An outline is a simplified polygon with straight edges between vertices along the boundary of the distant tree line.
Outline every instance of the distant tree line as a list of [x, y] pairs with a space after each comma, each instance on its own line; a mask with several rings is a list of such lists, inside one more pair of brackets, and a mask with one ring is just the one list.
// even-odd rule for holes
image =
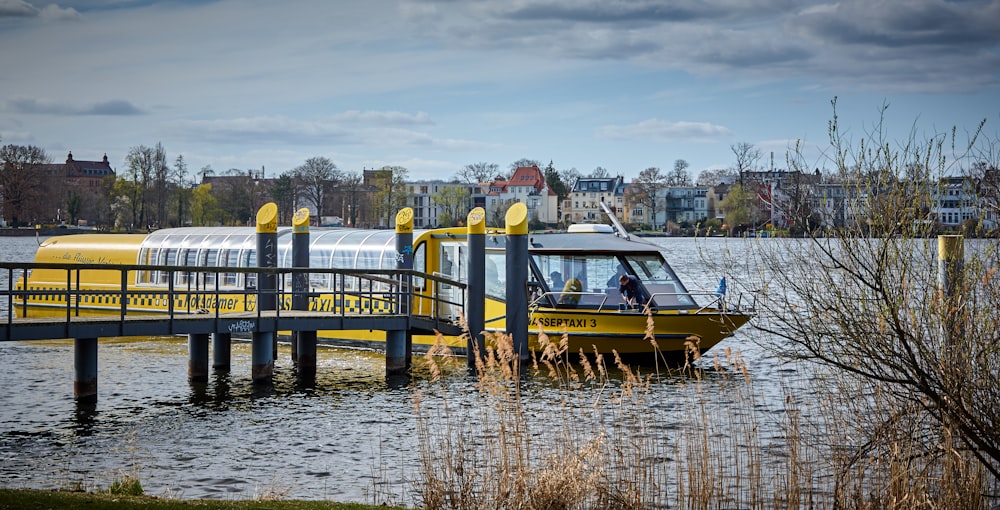
[[[80, 186], [51, 174], [50, 157], [38, 146], [0, 145], [0, 197], [4, 219], [11, 225], [85, 221], [108, 229], [139, 230], [187, 225], [251, 225], [258, 208], [271, 200], [278, 204], [281, 223], [288, 224], [297, 208], [309, 207], [319, 220], [337, 217], [347, 226], [367, 227], [390, 226], [395, 212], [408, 204], [406, 167], [391, 166], [359, 172], [341, 170], [328, 157], [310, 157], [299, 166], [268, 177], [264, 169], [230, 169], [218, 173], [208, 164], [192, 175], [182, 154], [170, 160], [162, 144], [132, 146], [124, 158], [124, 169], [92, 186]], [[762, 204], [773, 197], [762, 196], [762, 151], [749, 142], [731, 144], [733, 166], [702, 170], [692, 182], [688, 161], [678, 158], [668, 172], [654, 165], [643, 169], [626, 186], [624, 200], [632, 207], [641, 207], [653, 217], [652, 228], [656, 228], [656, 213], [667, 209], [664, 190], [671, 187], [714, 186], [724, 191], [703, 226], [733, 230], [761, 228], [770, 220], [761, 214]], [[538, 166], [561, 208], [579, 178], [610, 178], [612, 173], [600, 165], [585, 175], [575, 168], [557, 169], [552, 159], [545, 165], [536, 159], [522, 158], [503, 168], [492, 162], [473, 162], [459, 169], [450, 179], [456, 186], [443, 189], [430, 198], [439, 211], [439, 225], [460, 225], [472, 205], [470, 192], [460, 184], [485, 183], [509, 179], [518, 167]], [[811, 185], [820, 176], [824, 182], [839, 182], [837, 173], [810, 172], [800, 157], [788, 159], [789, 179], [784, 182], [782, 213], [791, 230], [799, 232], [815, 229], [822, 223]], [[969, 156], [974, 160], [964, 175], [973, 181], [995, 216], [1000, 213], [1000, 176], [994, 160], [998, 143], [986, 143], [988, 149]], [[502, 204], [487, 213], [493, 224], [503, 224]], [[909, 168], [910, 177], [919, 174], [918, 169]], [[905, 174], [896, 183], [909, 182]]]

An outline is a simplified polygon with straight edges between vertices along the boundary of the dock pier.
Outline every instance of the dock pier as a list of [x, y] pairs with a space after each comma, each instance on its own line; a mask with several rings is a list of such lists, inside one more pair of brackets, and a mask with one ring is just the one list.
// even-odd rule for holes
[[[468, 367], [476, 366], [476, 356], [484, 353], [485, 212], [478, 207], [469, 214], [467, 261], [471, 286], [448, 275], [414, 269], [413, 210], [405, 207], [395, 217], [395, 269], [310, 267], [309, 210], [300, 208], [293, 219], [291, 267], [278, 267], [277, 205], [269, 203], [259, 209], [256, 219], [256, 261], [249, 264], [192, 266], [192, 259], [165, 259], [177, 264], [127, 264], [109, 261], [78, 260], [71, 262], [0, 263], [0, 271], [6, 271], [8, 287], [0, 290], [0, 311], [6, 303], [6, 323], [0, 322], [0, 342], [72, 338], [74, 342], [74, 395], [79, 402], [96, 402], [98, 393], [98, 337], [113, 337], [186, 335], [189, 355], [187, 380], [191, 383], [207, 383], [211, 371], [229, 372], [233, 334], [248, 338], [252, 347], [252, 384], [271, 385], [279, 333], [288, 335], [300, 383], [311, 384], [315, 381], [317, 331], [384, 332], [387, 378], [406, 377], [411, 367], [413, 335], [467, 336]], [[511, 277], [508, 281], [507, 315], [521, 362], [527, 359], [527, 223], [523, 207], [514, 206], [507, 218], [511, 248], [507, 253]], [[449, 293], [414, 294], [417, 280], [422, 290], [448, 288]], [[471, 335], [458, 324], [460, 316], [467, 318]], [[150, 282], [154, 274], [159, 286], [129, 285]], [[247, 283], [239, 286], [221, 284], [225, 279]], [[309, 288], [314, 278], [325, 283], [318, 289]], [[44, 273], [46, 278], [31, 279], [34, 271]]]

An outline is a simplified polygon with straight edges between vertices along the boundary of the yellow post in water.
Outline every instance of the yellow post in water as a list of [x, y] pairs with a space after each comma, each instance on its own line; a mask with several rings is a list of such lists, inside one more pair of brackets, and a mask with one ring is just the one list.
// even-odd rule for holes
[[[277, 225], [278, 207], [273, 201], [261, 207], [256, 215], [257, 223], [257, 268], [273, 268], [277, 266]], [[252, 379], [254, 383], [270, 384], [272, 380], [274, 361], [277, 353], [275, 331], [263, 331], [255, 330], [252, 334]], [[276, 309], [276, 275], [272, 273], [257, 273], [257, 306], [260, 311]]]
[[[412, 267], [413, 210], [407, 207], [398, 211], [395, 220], [396, 246], [397, 258], [396, 269], [403, 271], [399, 275], [399, 286], [396, 293], [397, 313], [405, 315], [409, 315], [410, 303], [412, 296], [412, 279], [408, 272]], [[394, 376], [404, 374], [409, 370], [411, 364], [412, 350], [412, 334], [407, 330], [400, 331], [386, 331], [386, 376]]]
[[526, 205], [520, 202], [512, 205], [506, 213], [506, 270], [507, 274], [506, 291], [506, 299], [507, 333], [512, 336], [514, 349], [524, 367], [528, 359], [528, 303], [527, 286], [529, 273], [528, 268], [528, 213]]
[[938, 240], [938, 279], [941, 296], [945, 303], [944, 332], [948, 345], [954, 344], [954, 339], [961, 334], [961, 324], [957, 319], [957, 310], [961, 303], [961, 289], [963, 284], [964, 262], [964, 237], [960, 235], [939, 235]]
[[269, 202], [260, 208], [256, 216], [256, 229], [258, 233], [277, 233], [277, 226], [278, 206], [273, 202]]
[[952, 297], [961, 281], [961, 274], [964, 269], [964, 237], [960, 235], [939, 235], [938, 240], [938, 275], [941, 292], [947, 297]]
[[311, 218], [309, 209], [304, 207], [296, 211], [292, 219], [293, 233], [308, 233]]
[[485, 289], [487, 282], [485, 255], [486, 214], [484, 208], [476, 207], [467, 215], [468, 275], [468, 294], [467, 307], [465, 311], [470, 334], [467, 343], [467, 366], [471, 370], [476, 368], [476, 353], [485, 354]]
[[[311, 384], [314, 380], [316, 363], [316, 331], [291, 331], [291, 359], [298, 364], [298, 374], [301, 381]], [[309, 236], [310, 213], [309, 208], [301, 208], [295, 212], [292, 221], [292, 268], [308, 268], [310, 259], [309, 254]], [[293, 272], [292, 277], [292, 292], [291, 307], [294, 310], [304, 311], [309, 309], [309, 274], [305, 272]]]

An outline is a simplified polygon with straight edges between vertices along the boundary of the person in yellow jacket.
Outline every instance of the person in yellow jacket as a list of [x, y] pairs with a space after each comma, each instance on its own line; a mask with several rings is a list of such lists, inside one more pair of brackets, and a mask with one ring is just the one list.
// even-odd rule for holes
[[562, 290], [562, 293], [558, 301], [558, 305], [569, 306], [575, 306], [579, 303], [583, 286], [581, 280], [575, 277], [567, 280]]

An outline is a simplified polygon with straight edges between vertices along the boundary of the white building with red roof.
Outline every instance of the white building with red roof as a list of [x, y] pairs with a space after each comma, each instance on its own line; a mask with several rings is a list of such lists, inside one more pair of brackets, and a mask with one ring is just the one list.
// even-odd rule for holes
[[488, 185], [485, 207], [488, 214], [488, 223], [496, 223], [501, 226], [502, 215], [510, 205], [520, 202], [527, 206], [529, 220], [536, 221], [547, 224], [553, 224], [558, 222], [558, 199], [556, 193], [548, 187], [543, 173], [537, 166], [517, 167], [509, 179], [505, 180], [499, 176]]

